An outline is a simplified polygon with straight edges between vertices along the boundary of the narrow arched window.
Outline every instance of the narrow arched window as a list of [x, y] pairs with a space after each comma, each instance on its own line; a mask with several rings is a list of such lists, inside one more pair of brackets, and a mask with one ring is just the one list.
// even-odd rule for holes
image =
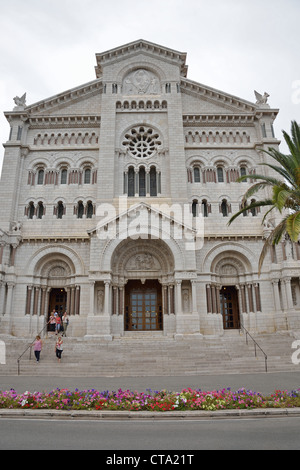
[[44, 214], [44, 207], [42, 202], [39, 202], [38, 204], [37, 213], [37, 217], [38, 219], [42, 219], [42, 218]]
[[30, 202], [29, 204], [28, 213], [28, 217], [29, 219], [33, 219], [35, 212], [35, 207], [33, 202]]
[[91, 180], [91, 169], [87, 168], [84, 173], [84, 184], [90, 184]]
[[61, 172], [61, 176], [60, 183], [62, 184], [66, 184], [67, 182], [67, 169], [62, 169]]
[[133, 167], [130, 167], [128, 171], [128, 197], [134, 197], [135, 193], [135, 172]]
[[222, 167], [220, 166], [218, 166], [217, 169], [217, 178], [218, 182], [224, 182], [224, 172]]
[[197, 200], [193, 200], [192, 205], [192, 213], [193, 217], [197, 217], [198, 215], [198, 202]]
[[[240, 171], [240, 176], [245, 176], [247, 173], [247, 168], [245, 166], [241, 166]], [[243, 183], [246, 183], [247, 181], [247, 179], [242, 180]]]
[[200, 171], [199, 167], [194, 167], [194, 182], [196, 183], [200, 182]]
[[150, 172], [150, 196], [157, 196], [157, 178], [156, 169], [155, 167], [151, 167]]
[[221, 212], [223, 216], [223, 217], [227, 217], [228, 215], [228, 205], [226, 200], [224, 199], [223, 198], [221, 205]]
[[[251, 212], [252, 216], [257, 216], [257, 208], [255, 207], [253, 208], [251, 208]], [[255, 199], [252, 199], [251, 202], [251, 204], [254, 204], [256, 202]]]
[[57, 217], [58, 219], [62, 219], [62, 218], [64, 214], [64, 206], [62, 201], [59, 201], [57, 205]]
[[145, 197], [146, 195], [146, 175], [145, 168], [143, 167], [141, 167], [139, 171], [139, 196], [141, 197]]
[[82, 218], [84, 213], [84, 206], [82, 201], [80, 201], [78, 202], [77, 211], [77, 218]]
[[90, 200], [87, 204], [86, 215], [87, 218], [92, 218], [93, 216], [94, 209], [93, 204]]
[[208, 217], [208, 205], [206, 200], [202, 200], [202, 213], [203, 217]]
[[41, 168], [38, 172], [38, 176], [37, 183], [38, 185], [42, 185], [44, 182], [44, 170], [42, 169]]

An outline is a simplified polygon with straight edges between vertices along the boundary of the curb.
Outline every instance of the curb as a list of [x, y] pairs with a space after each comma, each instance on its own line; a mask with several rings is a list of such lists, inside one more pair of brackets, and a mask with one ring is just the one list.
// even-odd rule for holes
[[160, 412], [138, 411], [84, 411], [44, 410], [18, 410], [0, 409], [0, 419], [16, 419], [20, 418], [33, 419], [42, 419], [99, 420], [196, 420], [219, 419], [227, 419], [240, 418], [244, 419], [282, 417], [300, 417], [300, 408], [279, 408], [277, 409], [268, 408], [264, 409], [234, 410], [202, 411], [184, 411]]

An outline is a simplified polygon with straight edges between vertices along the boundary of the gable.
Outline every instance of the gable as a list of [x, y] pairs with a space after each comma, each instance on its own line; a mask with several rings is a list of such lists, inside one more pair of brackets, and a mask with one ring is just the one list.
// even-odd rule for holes
[[197, 114], [210, 113], [229, 113], [227, 112], [250, 113], [255, 112], [258, 107], [253, 103], [237, 97], [190, 80], [184, 79], [181, 82], [181, 86], [183, 109], [183, 114], [188, 114], [193, 113]]
[[46, 116], [59, 114], [63, 116], [66, 115], [88, 115], [99, 114], [101, 109], [101, 101], [102, 83], [99, 79], [61, 93], [33, 104], [25, 108], [25, 111], [30, 115], [48, 115]]

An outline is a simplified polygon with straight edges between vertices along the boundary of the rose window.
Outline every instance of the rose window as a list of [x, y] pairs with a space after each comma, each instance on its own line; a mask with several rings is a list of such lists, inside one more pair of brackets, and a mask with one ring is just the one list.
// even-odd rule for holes
[[160, 146], [161, 142], [157, 133], [150, 128], [140, 127], [138, 128], [133, 128], [130, 132], [126, 134], [124, 139], [123, 144], [129, 151], [132, 156], [139, 158], [147, 158], [153, 156], [157, 150], [158, 146]]

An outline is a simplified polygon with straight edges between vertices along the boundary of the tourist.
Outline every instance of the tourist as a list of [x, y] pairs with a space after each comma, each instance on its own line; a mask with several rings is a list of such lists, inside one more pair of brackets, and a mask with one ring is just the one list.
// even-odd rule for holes
[[58, 357], [58, 361], [60, 364], [61, 360], [61, 356], [63, 351], [62, 346], [63, 342], [61, 337], [59, 336], [56, 342], [55, 349], [57, 359]]
[[42, 349], [42, 342], [40, 336], [36, 336], [36, 339], [34, 343], [33, 344], [34, 351], [35, 357], [37, 362], [39, 362], [40, 358], [40, 354]]
[[55, 334], [58, 335], [60, 331], [61, 327], [61, 319], [60, 315], [57, 314], [55, 317], [55, 321], [56, 325], [55, 330]]
[[68, 312], [65, 312], [62, 318], [63, 326], [63, 335], [66, 336], [67, 328], [69, 324], [69, 317], [67, 313]]
[[53, 311], [50, 315], [49, 321], [50, 325], [50, 332], [54, 333], [50, 336], [53, 336], [55, 332], [56, 326], [55, 314], [55, 310], [53, 310]]

